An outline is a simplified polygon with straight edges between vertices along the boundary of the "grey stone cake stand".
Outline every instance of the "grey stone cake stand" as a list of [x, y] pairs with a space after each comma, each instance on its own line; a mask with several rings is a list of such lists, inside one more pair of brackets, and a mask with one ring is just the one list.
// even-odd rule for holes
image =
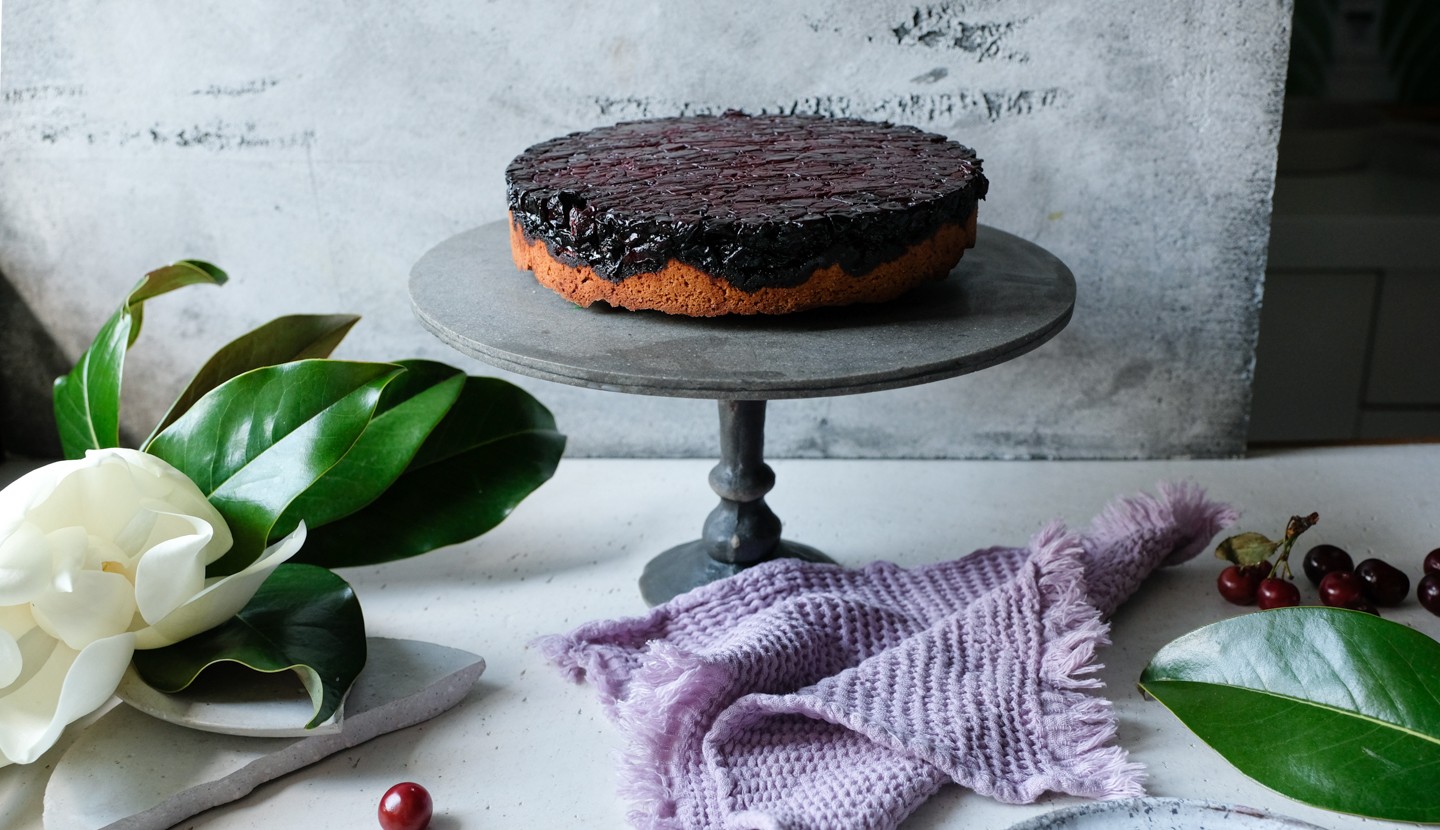
[[647, 565], [639, 581], [644, 600], [653, 604], [760, 562], [782, 557], [831, 561], [813, 548], [780, 538], [780, 521], [762, 498], [774, 487], [775, 475], [763, 459], [765, 401], [879, 391], [946, 379], [1006, 362], [1041, 345], [1068, 324], [1076, 297], [1073, 275], [1057, 258], [1030, 242], [994, 228], [981, 227], [977, 244], [946, 279], [920, 287], [890, 303], [827, 309], [775, 317], [688, 318], [594, 306], [584, 310], [556, 295], [513, 265], [506, 222], [496, 222], [456, 235], [427, 252], [412, 269], [409, 294], [421, 325], [458, 351], [510, 371], [565, 384], [635, 394], [719, 400], [721, 459], [708, 478], [721, 501], [703, 523], [702, 538], [664, 551]]

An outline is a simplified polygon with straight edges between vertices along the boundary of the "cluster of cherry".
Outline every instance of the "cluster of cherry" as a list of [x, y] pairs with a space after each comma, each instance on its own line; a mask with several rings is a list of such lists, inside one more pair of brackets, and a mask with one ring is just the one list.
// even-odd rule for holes
[[[1303, 572], [1316, 587], [1322, 605], [1379, 614], [1378, 608], [1400, 605], [1410, 594], [1411, 580], [1405, 572], [1381, 559], [1369, 558], [1356, 565], [1348, 551], [1331, 544], [1320, 544], [1311, 548], [1303, 560]], [[1216, 581], [1219, 592], [1227, 601], [1242, 605], [1256, 604], [1262, 609], [1300, 605], [1300, 591], [1293, 581], [1282, 576], [1281, 562], [1271, 563], [1265, 560], [1251, 565], [1232, 564], [1223, 570]], [[1421, 605], [1433, 614], [1440, 615], [1440, 547], [1426, 555], [1423, 563], [1424, 575], [1417, 584], [1416, 596]]]

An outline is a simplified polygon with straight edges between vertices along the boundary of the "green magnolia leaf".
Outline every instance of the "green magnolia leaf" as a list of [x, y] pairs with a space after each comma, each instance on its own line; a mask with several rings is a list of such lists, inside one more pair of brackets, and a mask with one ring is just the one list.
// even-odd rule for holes
[[53, 395], [54, 412], [64, 457], [70, 459], [82, 458], [86, 450], [119, 446], [119, 416], [122, 367], [133, 319], [123, 306], [102, 326], [95, 339], [68, 374], [55, 380]]
[[223, 285], [228, 279], [228, 275], [215, 265], [201, 260], [182, 260], [145, 274], [133, 289], [127, 299], [126, 304], [134, 314], [135, 322], [130, 338], [131, 345], [138, 336], [143, 316], [143, 302], [185, 286], [197, 284]]
[[215, 353], [197, 373], [153, 431], [150, 440], [190, 408], [200, 397], [223, 382], [250, 370], [297, 360], [326, 358], [360, 318], [355, 315], [292, 315], [278, 318], [234, 340]]
[[139, 336], [143, 319], [143, 302], [182, 286], [205, 283], [219, 285], [227, 280], [225, 273], [211, 264], [196, 260], [184, 260], [145, 274], [102, 328], [68, 374], [56, 380], [53, 395], [54, 411], [64, 455], [70, 459], [83, 457], [85, 450], [119, 446], [119, 417], [123, 364], [126, 352]]
[[174, 693], [189, 687], [205, 669], [220, 663], [238, 663], [260, 672], [271, 673], [292, 670], [298, 674], [314, 705], [314, 716], [306, 726], [310, 729], [332, 717], [366, 662], [365, 627], [360, 603], [349, 585], [341, 577], [323, 568], [287, 563], [278, 567], [237, 615], [213, 629], [164, 648], [136, 652], [133, 663], [146, 683], [163, 692]]
[[1396, 821], [1440, 823], [1440, 678], [1440, 643], [1410, 628], [1364, 613], [1324, 607], [1293, 607], [1243, 615], [1196, 630], [1163, 647], [1143, 672], [1139, 686], [1174, 712], [1186, 726], [1248, 776], [1285, 795], [1325, 809]]
[[341, 460], [367, 427], [384, 387], [404, 370], [397, 365], [329, 360], [305, 360], [252, 370], [223, 383], [205, 395], [150, 443], [148, 451], [173, 465], [192, 479], [226, 520], [236, 541], [230, 551], [207, 568], [207, 577], [233, 574], [259, 557], [273, 528], [292, 502]]
[[481, 535], [501, 522], [523, 499], [552, 476], [564, 449], [565, 437], [555, 430], [553, 417], [547, 409], [520, 388], [495, 378], [468, 377], [458, 400], [428, 438], [404, 473], [377, 499], [351, 516], [313, 530], [296, 559], [329, 567], [373, 564], [406, 558]]
[[1255, 565], [1267, 559], [1279, 547], [1280, 543], [1273, 541], [1259, 533], [1247, 532], [1224, 539], [1216, 549], [1216, 557], [1227, 560], [1238, 565], [1245, 566]]
[[374, 501], [402, 474], [424, 442], [457, 400], [465, 384], [465, 375], [461, 370], [432, 361], [398, 361], [407, 370], [385, 387], [370, 423], [346, 455], [308, 489], [293, 501], [271, 532], [272, 542], [292, 531], [302, 519], [311, 531], [350, 514]]

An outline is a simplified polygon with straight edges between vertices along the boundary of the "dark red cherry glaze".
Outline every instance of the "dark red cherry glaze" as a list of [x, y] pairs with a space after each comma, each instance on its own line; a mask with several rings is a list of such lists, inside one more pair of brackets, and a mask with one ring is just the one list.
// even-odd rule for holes
[[815, 270], [837, 263], [849, 273], [863, 273], [933, 235], [944, 224], [966, 222], [989, 186], [974, 151], [937, 134], [887, 123], [803, 115], [747, 115], [733, 112], [717, 116], [690, 116], [626, 122], [552, 139], [527, 148], [506, 167], [507, 197], [511, 215], [528, 238], [543, 240], [553, 256], [571, 266], [587, 266], [614, 283], [634, 274], [657, 271], [674, 259], [721, 277], [742, 290], [799, 285]]

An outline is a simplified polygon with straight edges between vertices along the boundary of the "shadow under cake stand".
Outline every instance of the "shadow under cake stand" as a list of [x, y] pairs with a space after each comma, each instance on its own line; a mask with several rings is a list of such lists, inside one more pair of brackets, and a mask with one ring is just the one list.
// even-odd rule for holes
[[982, 227], [977, 242], [946, 279], [924, 285], [889, 303], [823, 309], [790, 315], [693, 318], [612, 309], [600, 303], [584, 310], [551, 292], [512, 264], [507, 223], [500, 221], [458, 234], [427, 252], [412, 269], [409, 294], [421, 325], [453, 348], [502, 369], [565, 384], [625, 393], [718, 400], [720, 419], [720, 460], [708, 479], [721, 501], [704, 521], [701, 538], [669, 549], [648, 563], [639, 581], [643, 598], [652, 605], [755, 564], [782, 556], [830, 562], [816, 549], [781, 538], [781, 522], [763, 500], [776, 478], [762, 457], [765, 410], [767, 400], [833, 396], [899, 388], [954, 377], [1006, 362], [1041, 345], [1069, 323], [1076, 295], [1073, 274], [1060, 260], [1034, 244], [994, 228]]

